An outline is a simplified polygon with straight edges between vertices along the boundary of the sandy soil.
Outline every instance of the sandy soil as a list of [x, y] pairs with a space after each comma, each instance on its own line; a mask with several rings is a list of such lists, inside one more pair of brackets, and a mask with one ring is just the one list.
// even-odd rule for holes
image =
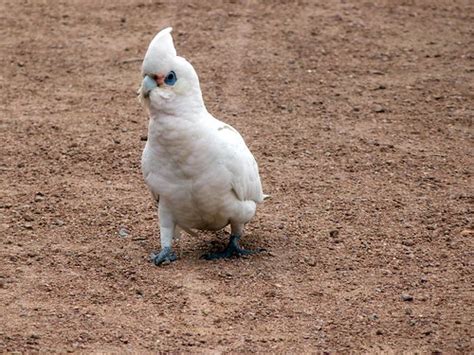
[[[183, 2], [151, 1], [1, 1], [0, 5], [1, 177], [0, 351], [130, 351], [249, 352], [372, 351], [473, 352], [473, 210], [474, 4], [470, 1], [298, 1], [291, 4], [268, 1]], [[243, 259], [209, 262], [198, 257], [225, 244], [227, 233], [200, 233], [198, 238], [183, 237], [175, 246], [180, 260], [161, 269], [148, 262], [149, 253], [158, 248], [158, 229], [154, 206], [140, 173], [140, 158], [146, 136], [146, 115], [134, 96], [140, 81], [140, 60], [155, 32], [172, 24], [178, 52], [190, 60], [198, 71], [208, 110], [240, 131], [259, 162], [265, 192], [272, 195], [248, 227], [243, 246], [267, 248], [270, 253]], [[118, 234], [122, 227], [130, 232], [124, 238]]]

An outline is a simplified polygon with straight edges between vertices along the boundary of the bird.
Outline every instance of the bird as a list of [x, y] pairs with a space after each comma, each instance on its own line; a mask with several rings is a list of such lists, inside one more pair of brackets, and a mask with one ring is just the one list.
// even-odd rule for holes
[[218, 231], [229, 225], [231, 230], [228, 244], [224, 250], [203, 255], [205, 259], [212, 260], [259, 253], [265, 249], [248, 250], [241, 247], [239, 242], [243, 234], [244, 227], [255, 215], [257, 206], [269, 196], [263, 193], [257, 162], [240, 134], [234, 127], [217, 119], [207, 110], [203, 99], [198, 76], [192, 64], [177, 54], [171, 33], [173, 28], [167, 27], [156, 34], [150, 43], [143, 60], [141, 70], [142, 82], [137, 94], [148, 112], [148, 136], [142, 155], [141, 164], [143, 176], [153, 198], [157, 202], [161, 249], [149, 256], [155, 265], [168, 264], [176, 260], [177, 256], [172, 247], [173, 241], [184, 231], [192, 236], [197, 236], [196, 230]]

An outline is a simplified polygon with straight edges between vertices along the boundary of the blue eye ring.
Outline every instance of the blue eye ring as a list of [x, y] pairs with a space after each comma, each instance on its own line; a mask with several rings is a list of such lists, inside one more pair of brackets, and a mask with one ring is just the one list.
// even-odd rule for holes
[[170, 71], [166, 76], [164, 80], [164, 83], [171, 86], [175, 84], [177, 80], [177, 77], [175, 72], [174, 71]]

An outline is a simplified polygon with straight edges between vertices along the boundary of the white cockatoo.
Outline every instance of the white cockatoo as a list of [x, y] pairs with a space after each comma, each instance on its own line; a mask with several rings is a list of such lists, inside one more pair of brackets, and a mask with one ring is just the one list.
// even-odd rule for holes
[[178, 235], [181, 229], [194, 236], [193, 229], [204, 230], [219, 230], [230, 224], [231, 234], [229, 244], [223, 252], [204, 255], [205, 259], [214, 259], [251, 254], [262, 250], [245, 250], [239, 246], [239, 240], [242, 235], [244, 226], [255, 214], [257, 205], [266, 197], [263, 193], [257, 163], [238, 131], [229, 125], [214, 118], [207, 110], [203, 101], [198, 77], [192, 65], [185, 59], [177, 55], [171, 34], [172, 28], [166, 28], [159, 32], [150, 43], [142, 64], [142, 73], [143, 79], [139, 94], [149, 113], [148, 139], [142, 155], [142, 170], [146, 183], [158, 205], [160, 228], [161, 252], [151, 254], [152, 261], [158, 265], [176, 260], [176, 255], [172, 249], [173, 238]]

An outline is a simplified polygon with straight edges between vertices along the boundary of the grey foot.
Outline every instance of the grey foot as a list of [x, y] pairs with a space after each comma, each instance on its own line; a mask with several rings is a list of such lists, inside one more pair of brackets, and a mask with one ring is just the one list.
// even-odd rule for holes
[[201, 257], [207, 260], [214, 260], [224, 258], [230, 258], [234, 256], [250, 255], [265, 251], [265, 249], [250, 250], [244, 249], [240, 247], [239, 242], [240, 236], [232, 236], [231, 234], [229, 242], [226, 248], [221, 252], [205, 254]]
[[176, 254], [172, 251], [171, 247], [165, 247], [157, 254], [155, 253], [151, 253], [150, 258], [152, 262], [156, 265], [167, 264], [171, 263], [173, 261], [177, 260], [177, 258]]

